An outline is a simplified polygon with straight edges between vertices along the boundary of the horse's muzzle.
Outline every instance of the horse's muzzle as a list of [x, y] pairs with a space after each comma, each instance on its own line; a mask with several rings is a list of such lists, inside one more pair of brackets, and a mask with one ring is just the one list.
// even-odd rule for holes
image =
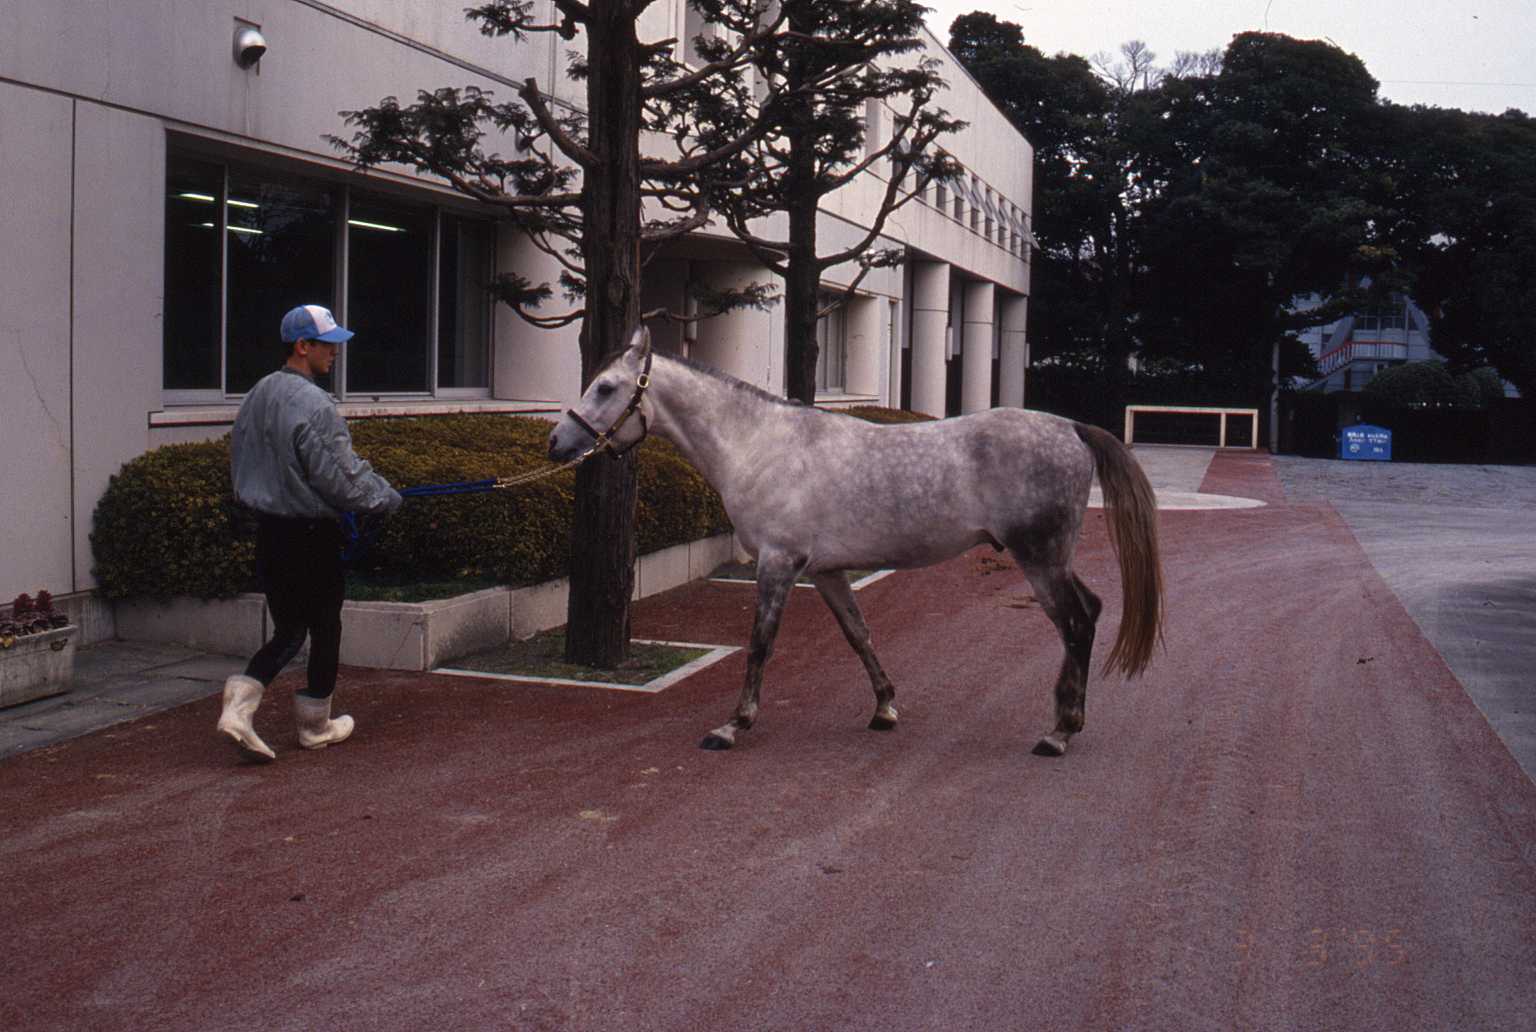
[[590, 443], [590, 436], [571, 423], [570, 419], [564, 419], [552, 430], [548, 440], [548, 455], [551, 461], [560, 462], [570, 461], [580, 454]]

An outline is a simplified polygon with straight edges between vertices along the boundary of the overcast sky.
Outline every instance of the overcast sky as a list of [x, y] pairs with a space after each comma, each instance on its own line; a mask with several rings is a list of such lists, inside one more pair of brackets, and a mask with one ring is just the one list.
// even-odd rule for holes
[[1360, 58], [1379, 85], [1379, 95], [1394, 102], [1500, 113], [1512, 106], [1536, 117], [1536, 0], [1140, 0], [921, 0], [932, 9], [928, 25], [941, 42], [948, 43], [950, 25], [956, 16], [981, 9], [1022, 26], [1025, 42], [1049, 55], [1064, 51], [1090, 58], [1101, 52], [1116, 54], [1121, 43], [1138, 38], [1147, 44], [1161, 66], [1171, 62], [1177, 51], [1223, 50], [1236, 33], [1253, 30], [1278, 32], [1301, 39], [1325, 39]]

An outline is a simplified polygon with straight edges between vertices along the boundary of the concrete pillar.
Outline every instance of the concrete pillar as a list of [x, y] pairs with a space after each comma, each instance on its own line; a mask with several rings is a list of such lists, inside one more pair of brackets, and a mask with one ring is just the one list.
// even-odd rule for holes
[[989, 282], [974, 282], [966, 284], [964, 299], [964, 325], [962, 343], [964, 358], [961, 391], [961, 413], [979, 412], [991, 407], [991, 389], [995, 310], [995, 286]]
[[[770, 314], [749, 307], [697, 321], [697, 339], [691, 347], [691, 356], [735, 377], [777, 393], [783, 390], [782, 351], [774, 347], [774, 324]], [[747, 262], [711, 262], [694, 264], [694, 273], [714, 289], [740, 289], [769, 277], [761, 266]]]
[[[581, 395], [580, 321], [552, 330], [541, 330], [520, 319], [508, 306], [499, 303], [493, 306], [495, 333], [492, 366], [493, 398], [546, 402], [561, 409], [574, 403]], [[561, 266], [537, 248], [525, 234], [502, 222], [497, 231], [497, 268], [518, 270], [534, 283], [557, 282]], [[564, 311], [557, 297], [548, 305], [548, 315]]]
[[847, 306], [845, 328], [846, 351], [845, 390], [848, 394], [879, 396], [882, 330], [881, 317], [886, 307], [884, 300], [872, 297], [854, 297]]
[[1002, 299], [1000, 306], [1001, 328], [999, 374], [999, 405], [1005, 407], [1023, 407], [1025, 403], [1025, 384], [1028, 361], [1028, 343], [1026, 335], [1026, 324], [1028, 297], [1021, 295], [1010, 295]]
[[942, 418], [946, 412], [946, 329], [948, 318], [951, 266], [942, 262], [919, 262], [914, 265], [912, 281], [913, 287], [911, 386], [911, 405], [913, 410]]

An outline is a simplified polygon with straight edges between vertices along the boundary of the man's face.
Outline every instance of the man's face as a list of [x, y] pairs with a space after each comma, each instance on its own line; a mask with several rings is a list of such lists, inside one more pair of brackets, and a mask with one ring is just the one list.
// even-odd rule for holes
[[317, 377], [329, 374], [335, 361], [338, 351], [338, 344], [310, 340], [300, 342], [300, 350], [313, 377]]

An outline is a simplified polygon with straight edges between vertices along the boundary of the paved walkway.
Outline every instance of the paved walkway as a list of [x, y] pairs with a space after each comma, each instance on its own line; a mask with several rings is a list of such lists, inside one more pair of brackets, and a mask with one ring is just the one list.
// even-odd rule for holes
[[75, 677], [68, 693], [0, 710], [0, 759], [155, 714], [219, 691], [226, 677], [243, 669], [245, 658], [210, 655], [180, 646], [139, 642], [111, 641], [78, 649], [76, 656]]
[[1348, 462], [1278, 456], [1272, 462], [1290, 502], [1329, 504], [1343, 517], [1374, 566], [1505, 742], [1530, 778], [1536, 781], [1536, 467]]
[[[470, 1028], [652, 1030], [1047, 1028], [1066, 1030], [1527, 1029], [1536, 1010], [1536, 790], [1329, 502], [1288, 500], [1269, 457], [1220, 453], [1194, 493], [1265, 498], [1264, 508], [1164, 512], [1159, 520], [1168, 574], [1167, 645], [1141, 680], [1091, 679], [1085, 730], [1060, 761], [1028, 754], [1048, 722], [1060, 645], [1020, 576], [986, 549], [874, 583], [860, 597], [902, 710], [898, 731], [865, 731], [873, 703], [862, 669], [814, 592], [792, 593], [756, 725], [731, 752], [703, 753], [695, 743], [729, 714], [745, 669], [740, 652], [655, 696], [346, 668], [340, 689], [360, 728], [354, 742], [315, 754], [298, 749], [280, 714], [297, 678], [280, 681], [263, 718], [279, 762], [242, 765], [213, 734], [214, 698], [0, 761], [0, 866], [13, 890], [0, 895], [0, 1028], [209, 1030]], [[753, 616], [749, 586], [697, 582], [636, 605], [636, 635], [740, 645]], [[1105, 601], [1099, 657], [1120, 617], [1120, 597], [1101, 513], [1089, 514], [1077, 572]]]

